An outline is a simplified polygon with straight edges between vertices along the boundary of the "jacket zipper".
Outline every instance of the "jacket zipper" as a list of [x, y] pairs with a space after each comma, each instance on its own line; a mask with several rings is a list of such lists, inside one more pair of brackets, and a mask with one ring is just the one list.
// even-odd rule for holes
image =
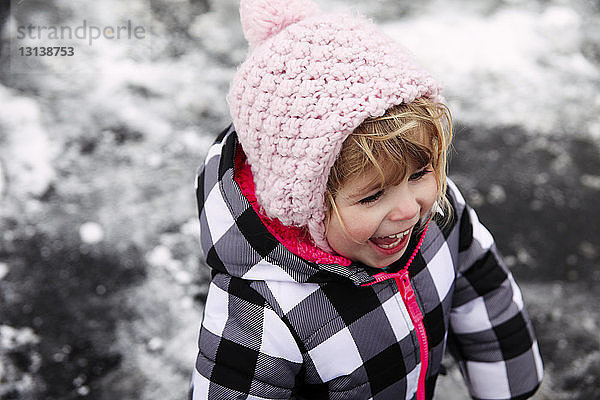
[[404, 303], [408, 311], [414, 326], [419, 345], [421, 366], [419, 376], [417, 390], [417, 400], [425, 400], [425, 381], [428, 364], [429, 355], [428, 342], [425, 327], [423, 321], [423, 315], [416, 300], [415, 292], [411, 284], [408, 269], [413, 260], [420, 248], [428, 228], [427, 224], [417, 245], [407, 263], [402, 270], [395, 273], [388, 273], [384, 272], [374, 275], [375, 281], [361, 286], [369, 286], [393, 278], [395, 281]]
[[411, 285], [407, 270], [404, 270], [400, 276], [394, 278], [399, 289], [403, 300], [407, 308], [416, 332], [420, 350], [420, 356], [421, 366], [417, 390], [417, 400], [425, 400], [425, 379], [428, 366], [428, 360], [429, 356], [428, 343], [425, 328], [423, 321], [423, 315], [417, 303], [414, 291]]

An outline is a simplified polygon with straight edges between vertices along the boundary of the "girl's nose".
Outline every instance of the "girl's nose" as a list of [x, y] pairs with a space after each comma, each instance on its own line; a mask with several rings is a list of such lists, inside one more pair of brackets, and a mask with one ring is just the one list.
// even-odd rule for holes
[[392, 221], [398, 221], [411, 220], [416, 218], [419, 212], [419, 205], [415, 197], [410, 190], [398, 190], [398, 193], [390, 200], [392, 201], [391, 208], [388, 214], [388, 219]]

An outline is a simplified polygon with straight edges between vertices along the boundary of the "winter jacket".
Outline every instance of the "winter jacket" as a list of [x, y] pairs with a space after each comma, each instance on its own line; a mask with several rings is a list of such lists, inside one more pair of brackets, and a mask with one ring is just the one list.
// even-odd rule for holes
[[350, 266], [309, 262], [287, 250], [264, 226], [234, 180], [235, 154], [238, 141], [232, 126], [218, 137], [198, 175], [197, 192], [201, 229], [201, 245], [212, 276], [199, 337], [199, 351], [191, 384], [190, 399], [431, 399], [445, 349], [449, 349], [458, 362], [471, 396], [477, 399], [523, 399], [532, 395], [542, 379], [542, 364], [536, 339], [518, 287], [500, 257], [491, 235], [481, 224], [452, 181], [448, 180], [448, 197], [453, 209], [452, 221], [441, 226], [432, 221], [408, 267], [404, 268], [419, 239], [418, 235], [412, 238], [405, 255], [386, 272], [353, 262]]

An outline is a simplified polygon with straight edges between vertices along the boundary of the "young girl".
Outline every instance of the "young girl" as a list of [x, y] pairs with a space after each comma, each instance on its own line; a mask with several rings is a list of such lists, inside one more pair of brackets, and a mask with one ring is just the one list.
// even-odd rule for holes
[[362, 17], [354, 15], [321, 13], [310, 0], [241, 0], [241, 20], [251, 52], [234, 77], [228, 97], [233, 124], [223, 132], [211, 148], [197, 180], [202, 245], [207, 263], [213, 272], [199, 338], [199, 351], [193, 376], [190, 399], [431, 399], [446, 347], [457, 360], [472, 397], [479, 399], [523, 399], [532, 395], [542, 379], [542, 365], [531, 323], [524, 309], [520, 291], [500, 257], [491, 236], [446, 175], [446, 153], [451, 141], [451, 118], [430, 75], [415, 65], [401, 48]]

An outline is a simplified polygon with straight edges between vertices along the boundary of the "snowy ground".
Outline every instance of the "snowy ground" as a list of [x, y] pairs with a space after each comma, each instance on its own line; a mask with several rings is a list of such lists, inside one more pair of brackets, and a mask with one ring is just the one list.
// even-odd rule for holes
[[[237, 16], [237, 0], [140, 0], [120, 1], [14, 0], [0, 6], [0, 21], [4, 21], [0, 77], [0, 399], [130, 399], [167, 400], [184, 398], [195, 354], [195, 342], [209, 275], [199, 260], [193, 177], [213, 136], [229, 122], [224, 97], [231, 76], [246, 52]], [[600, 187], [600, 2], [581, 0], [392, 1], [319, 0], [323, 9], [351, 6], [372, 17], [442, 81], [457, 125], [451, 172], [491, 230], [522, 288], [538, 335], [548, 373], [536, 399], [600, 399], [600, 343], [597, 287], [600, 282], [600, 219], [597, 212]], [[77, 28], [85, 19], [87, 26], [138, 26], [144, 29], [143, 38], [99, 39], [56, 39], [19, 34], [19, 27], [36, 26]], [[440, 380], [437, 399], [458, 400], [466, 396], [456, 368]], [[18, 47], [73, 46], [73, 57], [23, 57]]]

